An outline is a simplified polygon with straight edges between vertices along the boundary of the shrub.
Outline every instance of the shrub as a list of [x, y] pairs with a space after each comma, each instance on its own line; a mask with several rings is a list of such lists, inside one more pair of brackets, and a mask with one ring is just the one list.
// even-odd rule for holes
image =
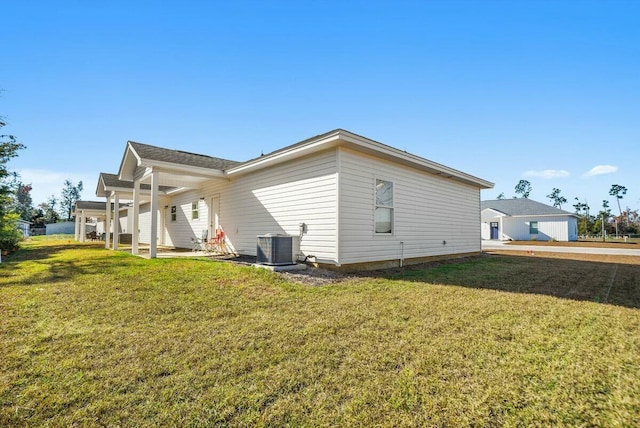
[[18, 229], [16, 223], [19, 218], [18, 214], [6, 214], [0, 218], [0, 250], [10, 250], [17, 247], [19, 243], [22, 239], [22, 235]]

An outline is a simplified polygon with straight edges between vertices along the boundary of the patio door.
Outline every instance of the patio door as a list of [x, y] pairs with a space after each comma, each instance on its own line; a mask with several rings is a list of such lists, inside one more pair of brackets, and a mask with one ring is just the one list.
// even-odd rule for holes
[[215, 237], [217, 231], [220, 227], [220, 196], [215, 196], [211, 198], [209, 221], [209, 237]]

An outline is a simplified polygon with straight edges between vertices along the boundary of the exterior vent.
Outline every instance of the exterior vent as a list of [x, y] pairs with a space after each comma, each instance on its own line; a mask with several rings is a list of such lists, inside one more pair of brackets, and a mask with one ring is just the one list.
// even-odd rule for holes
[[265, 235], [257, 236], [257, 263], [260, 264], [276, 266], [287, 265], [291, 265], [295, 264], [293, 253], [293, 237], [288, 235], [269, 234]]

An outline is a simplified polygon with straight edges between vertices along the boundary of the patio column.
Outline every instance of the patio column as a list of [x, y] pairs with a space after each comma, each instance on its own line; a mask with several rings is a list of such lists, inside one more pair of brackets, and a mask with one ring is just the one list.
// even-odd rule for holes
[[150, 258], [156, 258], [157, 254], [158, 216], [158, 181], [159, 179], [157, 171], [152, 171], [151, 176], [151, 225], [150, 248], [150, 253], [149, 251]]
[[133, 208], [132, 245], [132, 254], [138, 254], [139, 252], [138, 248], [139, 240], [139, 216], [140, 194], [140, 180], [134, 180], [133, 195]]
[[75, 218], [75, 239], [76, 241], [80, 241], [80, 218], [78, 215], [77, 211], [76, 209]]
[[119, 197], [117, 193], [114, 193], [114, 209], [113, 232], [113, 249], [118, 251], [119, 237]]
[[81, 214], [80, 233], [80, 242], [85, 242], [86, 238], [86, 215], [85, 210], [81, 210]]
[[107, 197], [106, 205], [106, 209], [105, 232], [105, 247], [106, 249], [110, 249], [110, 245], [111, 239], [110, 240], [111, 226], [111, 194]]

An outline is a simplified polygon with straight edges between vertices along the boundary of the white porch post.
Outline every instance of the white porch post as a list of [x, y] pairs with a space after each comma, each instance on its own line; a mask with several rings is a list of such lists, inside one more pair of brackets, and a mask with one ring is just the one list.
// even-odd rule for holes
[[80, 218], [78, 215], [78, 213], [76, 209], [75, 218], [75, 239], [76, 241], [80, 241]]
[[113, 249], [118, 251], [119, 237], [119, 197], [117, 193], [115, 193], [114, 198], [114, 210], [113, 233]]
[[158, 179], [159, 179], [157, 171], [152, 171], [151, 176], [151, 223], [150, 246], [150, 253], [149, 251], [150, 258], [157, 258], [157, 245], [158, 211]]
[[81, 214], [80, 233], [80, 242], [85, 242], [86, 238], [86, 215], [85, 210], [81, 210]]
[[139, 234], [139, 216], [140, 194], [140, 180], [134, 180], [133, 197], [133, 224], [131, 234], [132, 232], [132, 254], [138, 254]]
[[106, 249], [110, 249], [110, 245], [111, 239], [110, 240], [111, 226], [111, 194], [107, 197], [106, 205], [106, 209], [105, 232], [105, 247]]

